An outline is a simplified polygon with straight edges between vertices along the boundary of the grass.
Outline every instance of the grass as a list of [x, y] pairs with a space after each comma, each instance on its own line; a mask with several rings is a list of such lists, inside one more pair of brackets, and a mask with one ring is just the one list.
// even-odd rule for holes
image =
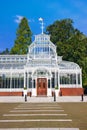
[[[23, 122], [21, 123], [22, 122], [17, 123], [19, 122], [11, 123], [0, 123], [0, 128], [29, 128], [34, 127], [32, 128], [48, 127], [55, 127], [62, 128], [60, 127], [69, 128], [79, 128], [81, 130], [86, 130], [87, 128], [87, 103], [83, 102], [79, 102], [81, 103], [23, 103], [25, 104], [21, 103], [0, 103], [0, 120], [13, 120], [30, 119], [49, 119], [47, 120], [52, 119], [72, 119], [72, 122], [56, 122], [58, 121], [52, 122]], [[54, 107], [52, 106], [57, 106], [59, 107], [59, 106], [65, 111], [61, 112], [51, 112], [49, 111], [45, 112], [47, 111], [39, 112], [18, 112], [20, 113], [16, 112], [15, 113], [13, 112], [9, 112], [15, 109], [13, 108], [19, 108], [20, 105], [20, 107], [24, 107], [24, 106], [28, 108], [32, 107], [32, 109], [39, 108], [43, 110], [46, 110], [46, 108], [42, 106], [51, 107], [50, 106]], [[35, 114], [40, 113], [55, 114], [55, 113], [64, 114], [64, 113], [69, 115], [66, 116], [17, 116], [13, 117], [7, 116], [3, 116], [3, 114], [31, 114], [31, 113]], [[51, 108], [54, 109], [55, 109], [57, 108]], [[50, 109], [52, 109], [50, 108], [48, 108]], [[58, 108], [59, 109], [61, 108]]]

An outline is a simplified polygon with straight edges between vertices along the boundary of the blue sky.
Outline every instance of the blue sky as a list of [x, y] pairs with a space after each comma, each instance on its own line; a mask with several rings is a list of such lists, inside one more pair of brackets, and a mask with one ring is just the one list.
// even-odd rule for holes
[[33, 33], [33, 35], [40, 33], [41, 33], [40, 24], [40, 23], [38, 20], [39, 17], [41, 17], [44, 19], [45, 27], [53, 23], [54, 21], [59, 20], [66, 18], [70, 18], [73, 19], [74, 23], [74, 27], [77, 28], [86, 35], [87, 35], [87, 0], [0, 0], [0, 51], [4, 50], [5, 48], [9, 48], [9, 49], [14, 45], [14, 41], [16, 38], [16, 31], [21, 18], [24, 17], [26, 17], [29, 21], [29, 25]]

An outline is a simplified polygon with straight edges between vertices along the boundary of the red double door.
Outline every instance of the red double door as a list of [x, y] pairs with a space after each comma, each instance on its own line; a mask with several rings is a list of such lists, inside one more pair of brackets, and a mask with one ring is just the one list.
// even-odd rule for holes
[[47, 96], [47, 79], [45, 78], [38, 78], [37, 81], [37, 96]]

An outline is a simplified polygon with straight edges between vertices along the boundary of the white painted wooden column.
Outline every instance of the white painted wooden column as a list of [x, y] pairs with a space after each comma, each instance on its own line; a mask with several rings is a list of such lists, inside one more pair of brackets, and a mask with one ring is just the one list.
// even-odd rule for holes
[[78, 87], [78, 73], [76, 71], [76, 87]]
[[10, 71], [10, 92], [12, 88], [12, 71]]
[[82, 88], [82, 70], [80, 73], [80, 84]]
[[56, 70], [55, 73], [55, 84], [54, 89], [56, 86]]
[[60, 90], [60, 73], [58, 69], [58, 86]]
[[26, 76], [24, 71], [24, 89], [26, 86], [25, 87], [26, 82]]
[[34, 87], [34, 81], [33, 80], [34, 80], [32, 75], [32, 87], [33, 89]]
[[[52, 81], [52, 77], [51, 75], [50, 80], [50, 87], [52, 90], [52, 82], [51, 79]], [[52, 71], [51, 70], [50, 73], [52, 76]]]
[[50, 88], [52, 88], [51, 81], [51, 77], [50, 80]]
[[35, 85], [36, 95], [37, 97], [37, 78], [35, 78]]

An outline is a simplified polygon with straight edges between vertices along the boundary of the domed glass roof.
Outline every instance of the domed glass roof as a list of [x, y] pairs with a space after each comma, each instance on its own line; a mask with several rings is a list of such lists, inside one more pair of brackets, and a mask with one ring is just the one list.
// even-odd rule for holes
[[45, 57], [45, 58], [48, 57], [53, 57], [54, 58], [56, 54], [56, 48], [54, 44], [50, 41], [50, 36], [49, 35], [41, 34], [40, 35], [36, 35], [35, 37], [35, 41], [29, 46], [29, 55], [33, 56], [32, 57], [38, 58], [42, 57], [40, 58]]

